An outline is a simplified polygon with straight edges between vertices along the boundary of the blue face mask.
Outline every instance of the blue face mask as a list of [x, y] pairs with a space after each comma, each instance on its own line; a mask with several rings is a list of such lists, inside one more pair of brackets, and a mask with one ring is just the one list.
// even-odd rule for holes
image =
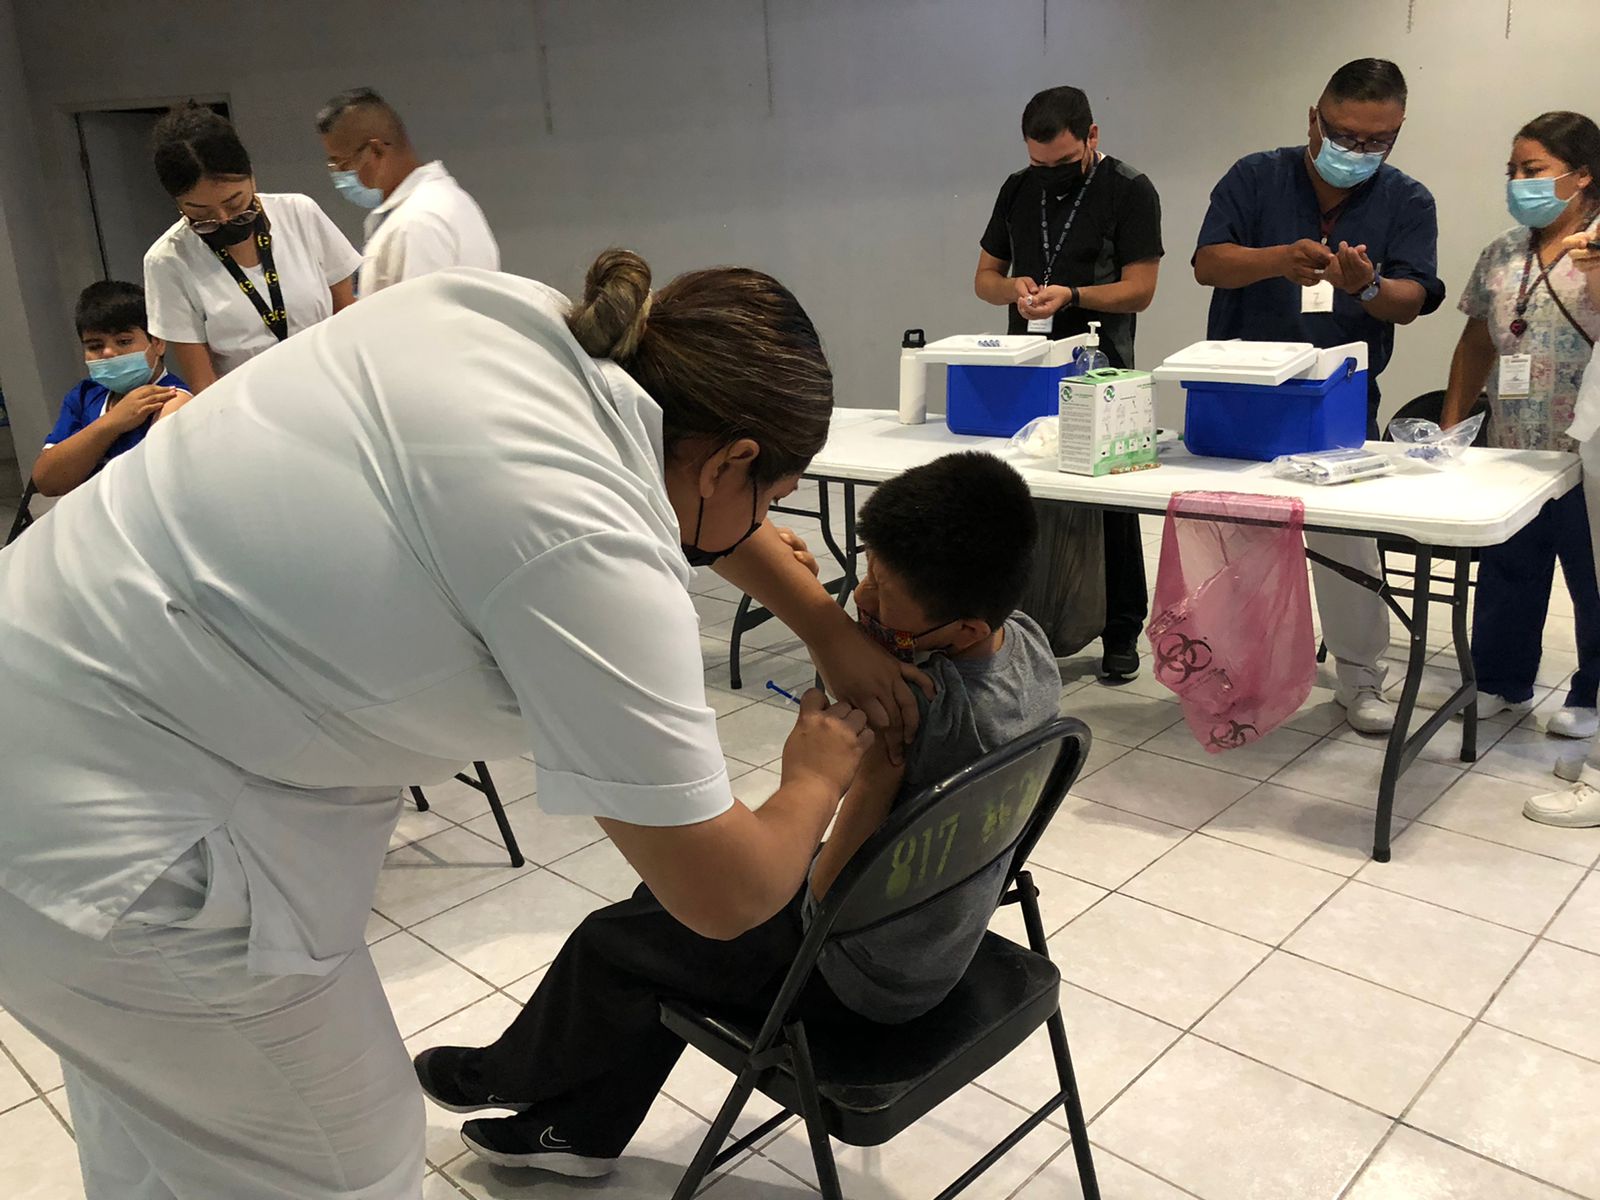
[[1383, 163], [1384, 155], [1380, 153], [1360, 153], [1344, 149], [1336, 145], [1324, 134], [1321, 148], [1313, 162], [1318, 173], [1330, 186], [1342, 189], [1354, 188], [1371, 178]]
[[345, 199], [360, 207], [369, 209], [376, 208], [385, 198], [381, 190], [363, 185], [359, 180], [357, 171], [352, 170], [330, 172], [333, 185]]
[[113, 357], [88, 361], [87, 365], [91, 379], [115, 394], [122, 395], [151, 382], [156, 376], [156, 369], [151, 366], [144, 351], [135, 351]]
[[1507, 206], [1511, 216], [1521, 224], [1530, 228], [1543, 229], [1562, 217], [1572, 198], [1565, 200], [1556, 195], [1555, 183], [1572, 171], [1561, 176], [1550, 178], [1512, 179], [1507, 181]]

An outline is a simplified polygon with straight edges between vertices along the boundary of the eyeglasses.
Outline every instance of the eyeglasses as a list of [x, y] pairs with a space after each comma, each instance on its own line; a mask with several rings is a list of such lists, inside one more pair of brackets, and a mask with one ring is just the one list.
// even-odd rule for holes
[[202, 235], [214, 233], [224, 226], [243, 227], [252, 224], [257, 218], [260, 212], [257, 197], [252, 197], [247, 208], [237, 215], [219, 220], [196, 220], [192, 218], [185, 218], [195, 233]]
[[349, 170], [362, 154], [366, 152], [379, 142], [375, 139], [369, 139], [358, 148], [342, 158], [330, 158], [326, 160], [326, 166], [329, 171], [342, 171]]
[[1318, 124], [1323, 136], [1342, 150], [1359, 153], [1388, 153], [1393, 149], [1398, 139], [1399, 132], [1379, 137], [1359, 138], [1344, 131], [1330, 128], [1326, 120], [1318, 109], [1317, 116]]

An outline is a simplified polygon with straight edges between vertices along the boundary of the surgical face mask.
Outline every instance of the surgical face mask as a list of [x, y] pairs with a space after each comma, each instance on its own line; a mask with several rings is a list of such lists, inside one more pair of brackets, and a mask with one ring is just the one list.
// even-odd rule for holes
[[1511, 179], [1507, 181], [1507, 205], [1511, 216], [1522, 225], [1535, 229], [1542, 229], [1552, 224], [1564, 214], [1572, 198], [1564, 200], [1557, 196], [1555, 186], [1557, 181], [1574, 172], [1570, 171], [1560, 176], [1528, 179]]
[[1052, 195], [1064, 194], [1073, 188], [1082, 184], [1085, 177], [1083, 164], [1084, 160], [1082, 158], [1074, 162], [1049, 166], [1030, 164], [1029, 171], [1047, 192]]
[[345, 199], [360, 207], [370, 209], [375, 208], [385, 199], [380, 189], [365, 186], [360, 181], [356, 170], [330, 171], [333, 186]]
[[747, 532], [729, 546], [719, 550], [710, 550], [702, 548], [698, 545], [704, 513], [705, 497], [701, 496], [693, 542], [681, 543], [681, 548], [689, 564], [693, 567], [708, 567], [730, 554], [758, 531], [764, 521], [757, 514], [760, 493], [752, 483], [752, 523]]
[[1383, 163], [1385, 155], [1381, 153], [1363, 153], [1347, 150], [1338, 146], [1323, 132], [1321, 148], [1313, 163], [1319, 175], [1331, 186], [1342, 189], [1349, 189], [1360, 185], [1372, 177]]
[[156, 376], [156, 369], [150, 364], [145, 351], [135, 351], [109, 358], [89, 360], [87, 364], [90, 378], [114, 394], [122, 395], [151, 382]]
[[898, 660], [909, 663], [914, 662], [918, 653], [915, 643], [920, 639], [954, 622], [949, 621], [943, 622], [917, 633], [895, 629], [882, 623], [877, 617], [863, 609], [858, 609], [858, 625], [865, 633]]

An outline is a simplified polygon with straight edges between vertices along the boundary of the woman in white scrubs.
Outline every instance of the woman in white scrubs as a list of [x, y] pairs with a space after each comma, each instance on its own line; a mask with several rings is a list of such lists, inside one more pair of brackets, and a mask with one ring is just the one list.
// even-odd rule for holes
[[154, 130], [154, 165], [162, 184], [175, 201], [181, 218], [148, 249], [143, 263], [150, 332], [167, 341], [174, 369], [196, 395], [228, 372], [294, 334], [320, 322], [354, 301], [353, 278], [363, 258], [312, 198], [296, 193], [264, 194], [257, 191], [249, 155], [231, 124], [209, 108], [190, 104], [165, 114]]
[[[899, 740], [917, 711], [895, 662], [873, 650], [764, 517], [826, 440], [833, 384], [814, 326], [790, 293], [768, 275], [729, 267], [687, 274], [651, 296], [648, 267], [633, 253], [610, 250], [590, 270], [581, 304], [520, 278], [458, 268], [387, 290], [240, 368], [69, 497], [0, 558], [0, 1004], [62, 1056], [90, 1200], [386, 1200], [420, 1195], [424, 1125], [419, 1090], [363, 941], [365, 922], [404, 784], [446, 780], [461, 763], [534, 750], [545, 811], [593, 815], [669, 910], [703, 935], [730, 938], [766, 919], [792, 896], [867, 743], [869, 718]], [[808, 642], [839, 704], [808, 694], [785, 749], [780, 789], [755, 813], [733, 799], [705, 690], [690, 563], [713, 561]]]
[[[1528, 799], [1523, 815], [1540, 823], [1581, 829], [1600, 826], [1600, 740], [1591, 747], [1586, 759], [1581, 755], [1559, 760], [1554, 773], [1572, 786]], [[1569, 435], [1577, 441], [1583, 469], [1583, 483], [1597, 570], [1600, 574], [1600, 353], [1592, 354], [1580, 385]], [[1591, 306], [1600, 309], [1600, 245], [1593, 230], [1569, 237], [1563, 245], [1574, 264], [1583, 270]]]

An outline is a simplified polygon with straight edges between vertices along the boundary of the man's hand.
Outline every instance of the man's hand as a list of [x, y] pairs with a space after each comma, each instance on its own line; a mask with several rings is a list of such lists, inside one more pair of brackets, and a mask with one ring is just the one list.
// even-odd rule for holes
[[1050, 317], [1068, 304], [1071, 294], [1070, 288], [1057, 285], [1051, 285], [1040, 289], [1028, 298], [1029, 302], [1019, 305], [1019, 310], [1023, 316], [1032, 319]]
[[1337, 257], [1325, 245], [1311, 239], [1301, 239], [1294, 243], [1280, 247], [1280, 275], [1304, 287], [1312, 287], [1324, 281], [1324, 273]]
[[782, 781], [787, 785], [814, 783], [836, 801], [848, 790], [863, 756], [874, 741], [874, 733], [867, 727], [866, 713], [843, 701], [830, 705], [822, 692], [812, 687], [802, 697], [797, 721], [785, 744], [781, 766]]
[[820, 675], [831, 694], [863, 710], [871, 727], [884, 739], [884, 748], [892, 763], [901, 762], [904, 747], [914, 738], [921, 719], [911, 685], [919, 686], [931, 700], [934, 694], [932, 679], [914, 666], [901, 663], [856, 628], [845, 628], [840, 635], [810, 647]]
[[1357, 294], [1371, 284], [1376, 275], [1375, 267], [1366, 253], [1367, 247], [1363, 245], [1351, 247], [1347, 242], [1341, 242], [1338, 251], [1324, 273], [1324, 277], [1336, 288], [1353, 295]]
[[164, 406], [176, 396], [178, 389], [169, 386], [145, 385], [128, 393], [106, 410], [99, 420], [107, 423], [108, 427], [120, 434], [134, 430], [159, 413]]
[[1015, 290], [1015, 302], [1020, 312], [1026, 314], [1030, 312], [1034, 301], [1034, 297], [1040, 290], [1038, 285], [1031, 276], [1018, 276], [1011, 280]]
[[792, 551], [795, 559], [815, 577], [819, 577], [819, 566], [817, 560], [809, 551], [807, 543], [790, 528], [774, 526], [779, 537]]

